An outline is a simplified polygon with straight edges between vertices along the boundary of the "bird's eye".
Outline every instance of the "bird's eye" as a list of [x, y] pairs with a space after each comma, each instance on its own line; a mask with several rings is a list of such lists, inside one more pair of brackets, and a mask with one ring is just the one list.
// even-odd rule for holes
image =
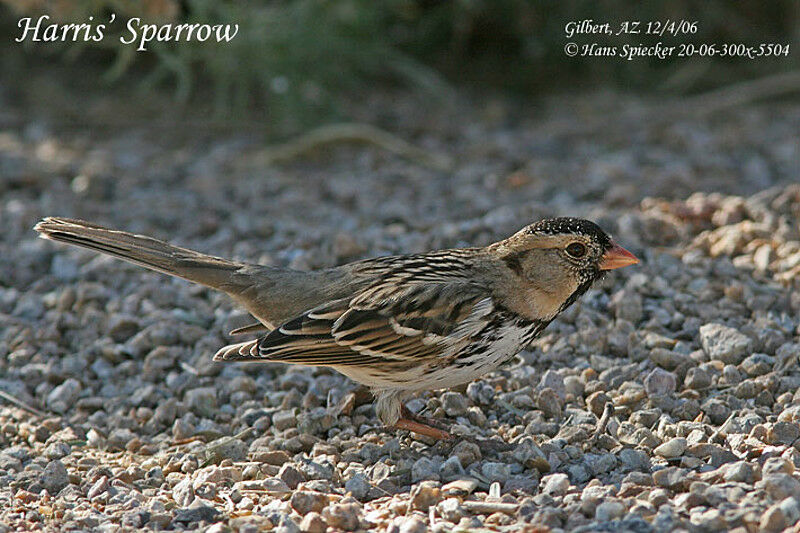
[[586, 253], [586, 248], [584, 244], [577, 242], [573, 242], [566, 247], [566, 253], [570, 256], [577, 259], [582, 258]]

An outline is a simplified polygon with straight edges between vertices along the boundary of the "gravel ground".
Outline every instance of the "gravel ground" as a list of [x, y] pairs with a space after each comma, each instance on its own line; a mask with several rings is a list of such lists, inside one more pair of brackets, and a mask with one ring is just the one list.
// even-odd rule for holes
[[[617, 95], [599, 94], [550, 100], [512, 120], [520, 110], [492, 101], [471, 110], [423, 114], [404, 98], [366, 102], [364, 116], [420, 146], [455, 158], [452, 172], [437, 171], [369, 145], [347, 144], [315, 151], [279, 165], [264, 166], [255, 135], [188, 134], [178, 142], [155, 128], [129, 127], [99, 132], [53, 126], [45, 112], [34, 119], [20, 111], [0, 135], [0, 391], [17, 400], [0, 402], [0, 530], [176, 530], [309, 532], [375, 530], [409, 533], [432, 531], [636, 531], [778, 531], [800, 520], [800, 294], [797, 290], [800, 267], [800, 103], [786, 102], [728, 109], [717, 115], [647, 119], [652, 103]], [[452, 425], [458, 443], [435, 443], [381, 429], [366, 395], [343, 377], [324, 369], [212, 363], [211, 356], [247, 318], [221, 295], [94, 254], [36, 239], [31, 226], [44, 215], [73, 216], [152, 235], [213, 254], [308, 269], [375, 255], [490, 243], [541, 217], [554, 214], [582, 216], [596, 220], [644, 262], [615, 274], [556, 321], [516, 362], [459, 390], [428, 393], [408, 406]]]

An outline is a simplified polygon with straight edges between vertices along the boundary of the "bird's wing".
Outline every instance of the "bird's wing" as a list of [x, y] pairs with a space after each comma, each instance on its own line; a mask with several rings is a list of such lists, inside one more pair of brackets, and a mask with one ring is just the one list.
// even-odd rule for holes
[[275, 361], [300, 364], [334, 366], [409, 362], [429, 358], [447, 357], [460, 349], [487, 324], [494, 308], [489, 292], [462, 279], [445, 276], [438, 279], [409, 276], [403, 279], [387, 274], [354, 297], [335, 300], [310, 310], [291, 320], [269, 333], [256, 344], [248, 344], [247, 349], [228, 350], [218, 359]]
[[233, 336], [245, 334], [260, 333], [264, 331], [269, 331], [269, 328], [260, 322], [256, 323], [234, 329], [229, 332], [229, 335]]

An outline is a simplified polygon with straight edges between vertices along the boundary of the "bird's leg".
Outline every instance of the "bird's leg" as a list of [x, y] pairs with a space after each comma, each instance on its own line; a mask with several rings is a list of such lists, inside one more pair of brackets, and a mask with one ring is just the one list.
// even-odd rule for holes
[[401, 417], [410, 420], [426, 425], [443, 430], [444, 432], [444, 424], [440, 421], [436, 419], [411, 412], [405, 405], [401, 405]]
[[402, 406], [401, 411], [401, 418], [395, 423], [394, 427], [400, 429], [404, 429], [421, 435], [430, 437], [439, 440], [449, 440], [453, 438], [447, 431], [434, 427], [435, 421], [431, 419], [417, 415], [409, 411], [407, 407]]

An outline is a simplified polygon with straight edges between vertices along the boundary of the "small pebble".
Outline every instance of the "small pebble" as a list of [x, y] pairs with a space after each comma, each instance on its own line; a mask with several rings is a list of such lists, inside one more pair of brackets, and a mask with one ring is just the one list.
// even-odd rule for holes
[[548, 475], [543, 477], [541, 481], [543, 493], [554, 496], [559, 496], [565, 494], [570, 485], [569, 479], [567, 475], [559, 473]]
[[687, 447], [687, 439], [680, 437], [678, 438], [674, 438], [662, 444], [654, 449], [654, 453], [664, 458], [669, 459], [681, 456], [685, 451]]

